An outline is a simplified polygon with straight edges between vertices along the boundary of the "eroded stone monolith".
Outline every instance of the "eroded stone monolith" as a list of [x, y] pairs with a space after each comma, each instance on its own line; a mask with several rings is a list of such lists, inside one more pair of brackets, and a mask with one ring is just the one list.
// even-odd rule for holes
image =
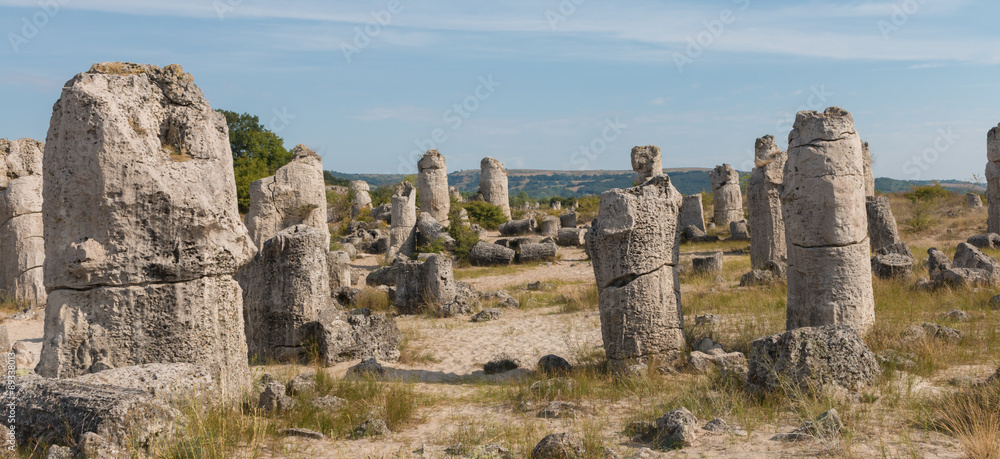
[[0, 291], [15, 300], [35, 305], [45, 304], [46, 294], [43, 277], [44, 250], [42, 204], [42, 161], [44, 146], [42, 142], [26, 138], [17, 140], [0, 139]]
[[254, 242], [258, 248], [283, 229], [294, 225], [305, 224], [327, 232], [327, 241], [329, 241], [329, 230], [327, 224], [326, 192], [321, 157], [304, 145], [298, 145], [292, 151], [293, 157], [292, 161], [278, 169], [274, 176], [267, 177], [253, 182], [250, 187], [250, 208], [246, 216], [246, 225]]
[[683, 198], [679, 219], [679, 227], [684, 228], [688, 226], [694, 226], [699, 229], [702, 233], [707, 232], [704, 217], [702, 194], [698, 193], [693, 195], [685, 196]]
[[744, 220], [742, 201], [742, 197], [739, 182], [739, 174], [730, 164], [724, 164], [715, 168], [710, 174], [713, 191], [714, 221], [717, 226], [728, 227], [730, 222]]
[[372, 200], [370, 194], [370, 187], [367, 182], [358, 180], [350, 182], [350, 190], [353, 195], [352, 202], [352, 207], [356, 216], [358, 214], [364, 209], [370, 209], [372, 206]]
[[668, 365], [681, 355], [684, 348], [683, 323], [678, 276], [679, 234], [677, 230], [677, 219], [682, 198], [665, 175], [660, 175], [640, 186], [624, 190], [616, 189], [603, 193], [598, 215], [586, 236], [587, 249], [591, 256], [598, 288], [602, 335], [607, 357], [613, 368], [621, 369], [635, 361], [643, 362], [651, 358]]
[[445, 157], [436, 150], [430, 150], [418, 161], [418, 190], [420, 211], [429, 213], [439, 222], [447, 225], [451, 199], [449, 191], [448, 180]]
[[870, 154], [869, 143], [863, 141], [862, 146], [864, 165], [864, 173], [865, 195], [868, 196], [875, 196], [875, 181], [872, 168], [872, 159]]
[[987, 149], [988, 161], [986, 169], [987, 189], [986, 196], [988, 208], [988, 233], [1000, 233], [1000, 125], [989, 130], [987, 141]]
[[250, 385], [243, 317], [242, 291], [232, 275], [257, 252], [238, 213], [233, 164], [225, 117], [211, 108], [190, 75], [174, 64], [163, 68], [147, 65], [113, 63], [100, 64], [68, 81], [54, 107], [44, 153], [43, 219], [46, 242], [45, 285], [49, 292], [41, 357], [36, 371], [43, 376], [65, 378], [106, 369], [150, 363], [194, 363], [208, 368], [227, 398], [240, 395]]
[[634, 185], [639, 185], [653, 177], [663, 173], [661, 151], [659, 147], [651, 145], [646, 146], [637, 146], [632, 149], [631, 154], [631, 163], [633, 170], [636, 174], [634, 181]]
[[874, 305], [865, 203], [864, 166], [861, 141], [855, 129], [852, 115], [841, 108], [831, 107], [824, 112], [806, 111], [799, 112], [789, 138], [789, 148], [784, 177], [785, 182], [781, 194], [788, 252], [788, 272], [787, 329], [828, 325], [849, 325], [862, 334], [874, 323]]
[[274, 237], [264, 242], [259, 252], [236, 276], [243, 290], [244, 316], [249, 358], [251, 362], [263, 363], [271, 360], [284, 361], [296, 361], [306, 353], [302, 341], [306, 335], [303, 325], [317, 320], [319, 312], [331, 304], [330, 291], [330, 274], [328, 268], [328, 245], [322, 231], [307, 225], [296, 225], [282, 230]]
[[750, 234], [754, 235], [751, 241], [751, 268], [759, 269], [769, 262], [784, 264], [787, 258], [785, 239], [785, 231], [780, 192], [784, 179], [784, 169], [788, 154], [782, 151], [776, 144], [773, 136], [768, 135], [756, 140], [755, 147], [755, 166], [748, 181], [748, 205]]
[[412, 256], [415, 251], [416, 243], [416, 225], [417, 221], [416, 206], [416, 190], [410, 182], [403, 182], [398, 188], [391, 200], [391, 217], [389, 259], [394, 258], [395, 254], [400, 253], [407, 256]]
[[480, 187], [480, 192], [484, 201], [497, 206], [501, 208], [508, 219], [511, 218], [508, 190], [508, 179], [506, 170], [500, 161], [490, 157], [486, 157], [481, 162]]
[[900, 243], [901, 241], [898, 231], [897, 223], [893, 215], [888, 197], [884, 196], [875, 197], [871, 196], [866, 198], [866, 212], [868, 224], [868, 230], [872, 252], [876, 252], [881, 249]]

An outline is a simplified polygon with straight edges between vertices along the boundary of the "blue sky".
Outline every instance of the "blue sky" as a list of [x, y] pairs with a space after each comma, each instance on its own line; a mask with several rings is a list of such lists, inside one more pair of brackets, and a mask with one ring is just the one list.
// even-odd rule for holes
[[415, 172], [414, 154], [435, 146], [446, 156], [450, 170], [477, 168], [481, 157], [494, 156], [511, 168], [628, 170], [631, 146], [653, 144], [662, 147], [664, 167], [709, 167], [726, 162], [748, 171], [755, 138], [770, 133], [785, 144], [795, 111], [837, 105], [853, 112], [859, 133], [871, 144], [876, 175], [904, 179], [969, 179], [984, 172], [986, 132], [1000, 121], [1000, 40], [995, 24], [1000, 5], [993, 0], [809, 1], [715, 0], [689, 1], [508, 0], [503, 2], [447, 1], [193, 0], [0, 0], [0, 137], [44, 139], [52, 107], [64, 82], [99, 61], [127, 61], [163, 65], [177, 63], [192, 73], [213, 107], [256, 114], [290, 146], [303, 142], [322, 154], [325, 169], [349, 172]]

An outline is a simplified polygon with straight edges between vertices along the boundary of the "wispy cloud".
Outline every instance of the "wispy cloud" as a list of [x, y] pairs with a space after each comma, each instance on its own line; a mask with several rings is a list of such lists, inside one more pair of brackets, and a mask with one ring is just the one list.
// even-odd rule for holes
[[392, 107], [390, 108], [375, 108], [365, 110], [354, 118], [359, 120], [368, 122], [389, 120], [393, 120], [409, 122], [426, 122], [435, 120], [432, 110], [415, 107]]

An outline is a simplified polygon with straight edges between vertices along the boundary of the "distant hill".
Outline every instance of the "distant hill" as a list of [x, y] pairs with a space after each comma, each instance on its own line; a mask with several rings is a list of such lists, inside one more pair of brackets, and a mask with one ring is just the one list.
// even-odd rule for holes
[[[558, 171], [519, 169], [509, 169], [508, 174], [511, 197], [523, 190], [531, 199], [546, 199], [554, 196], [567, 197], [577, 197], [598, 194], [613, 188], [626, 188], [631, 186], [635, 173], [630, 171], [595, 170], [591, 171]], [[711, 190], [709, 174], [710, 169], [686, 168], [688, 169], [664, 169], [680, 193], [688, 195]], [[394, 174], [352, 174], [328, 171], [333, 178], [352, 180], [365, 180], [371, 187], [396, 184], [405, 179], [406, 175]], [[449, 173], [449, 184], [466, 193], [474, 193], [478, 191], [480, 170], [465, 170]], [[909, 190], [912, 186], [933, 184], [935, 181], [908, 181], [885, 178], [876, 178], [876, 191], [889, 193]], [[938, 181], [943, 187], [952, 191], [962, 192], [970, 190], [984, 191], [986, 186], [955, 180]]]

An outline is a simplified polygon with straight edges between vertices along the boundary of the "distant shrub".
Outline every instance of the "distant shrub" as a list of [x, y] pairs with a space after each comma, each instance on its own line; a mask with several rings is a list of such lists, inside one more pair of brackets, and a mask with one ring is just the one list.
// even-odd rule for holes
[[456, 260], [461, 264], [469, 264], [469, 254], [477, 242], [479, 242], [479, 234], [471, 229], [463, 226], [458, 216], [460, 208], [453, 207], [449, 215], [450, 225], [448, 229], [448, 233], [455, 241], [455, 245], [453, 252]]
[[478, 224], [482, 227], [488, 229], [497, 229], [501, 223], [508, 221], [508, 219], [501, 208], [483, 201], [472, 201], [465, 204], [464, 208], [467, 210], [471, 222]]
[[913, 186], [909, 192], [904, 193], [904, 196], [914, 202], [919, 201], [927, 202], [948, 196], [949, 192], [940, 185], [941, 184], [936, 182], [932, 185], [922, 186]]
[[424, 244], [416, 246], [416, 253], [433, 253], [435, 254], [444, 253], [446, 250], [444, 239], [440, 238], [436, 238]]
[[388, 186], [384, 185], [382, 186], [378, 186], [373, 189], [371, 189], [369, 193], [372, 200], [372, 204], [373, 208], [383, 204], [388, 204], [391, 202], [391, 198], [395, 192], [397, 186]]

